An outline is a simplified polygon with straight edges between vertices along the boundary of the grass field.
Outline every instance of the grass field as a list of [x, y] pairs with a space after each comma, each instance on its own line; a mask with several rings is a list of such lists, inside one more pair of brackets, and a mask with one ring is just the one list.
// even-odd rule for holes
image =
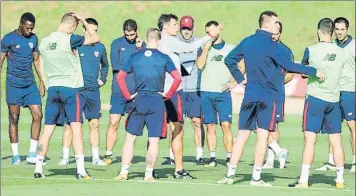
[[[215, 168], [196, 167], [194, 163], [195, 151], [193, 140], [193, 131], [187, 118], [185, 125], [185, 168], [199, 179], [187, 181], [173, 179], [173, 166], [158, 166], [158, 172], [162, 178], [159, 183], [153, 184], [141, 183], [144, 173], [144, 159], [147, 134], [137, 140], [134, 163], [131, 167], [130, 182], [116, 182], [112, 180], [116, 175], [120, 167], [121, 148], [123, 143], [124, 129], [120, 125], [118, 141], [114, 153], [116, 159], [114, 164], [106, 167], [92, 167], [91, 162], [91, 153], [88, 136], [88, 124], [84, 125], [85, 134], [86, 158], [86, 164], [88, 171], [96, 180], [88, 182], [79, 181], [75, 180], [75, 168], [74, 157], [72, 164], [67, 167], [56, 166], [62, 155], [61, 138], [63, 128], [57, 129], [51, 140], [47, 164], [44, 168], [46, 179], [36, 180], [32, 179], [34, 167], [23, 162], [20, 166], [11, 166], [11, 150], [7, 132], [8, 126], [5, 96], [1, 95], [1, 194], [6, 195], [29, 195], [50, 194], [54, 196], [61, 195], [114, 195], [135, 196], [166, 195], [200, 195], [204, 196], [215, 195], [256, 195], [291, 196], [304, 194], [309, 196], [346, 195], [355, 195], [355, 175], [348, 172], [351, 166], [351, 149], [349, 141], [350, 134], [345, 125], [343, 129], [343, 140], [346, 159], [345, 171], [346, 189], [342, 190], [334, 190], [334, 172], [320, 172], [312, 171], [310, 180], [311, 186], [308, 190], [299, 190], [287, 188], [287, 184], [295, 182], [300, 173], [303, 138], [301, 131], [301, 115], [287, 115], [287, 122], [281, 125], [281, 145], [289, 149], [289, 162], [287, 169], [264, 170], [262, 176], [265, 180], [273, 184], [273, 188], [256, 188], [248, 186], [252, 170], [254, 145], [256, 137], [252, 135], [249, 141], [241, 163], [238, 167], [238, 173], [235, 184], [231, 186], [225, 186], [214, 184], [226, 173], [226, 166], [220, 165]], [[278, 13], [284, 25], [283, 40], [295, 53], [296, 60], [301, 59], [302, 53], [306, 46], [316, 42], [316, 24], [322, 17], [331, 17], [344, 16], [350, 20], [350, 34], [355, 38], [355, 2], [215, 2], [20, 2], [13, 2], [1, 2], [1, 36], [16, 28], [21, 14], [26, 11], [32, 11], [37, 18], [35, 31], [40, 39], [56, 28], [63, 13], [74, 10], [84, 14], [85, 16], [98, 18], [99, 24], [99, 32], [102, 41], [110, 51], [110, 42], [116, 38], [122, 36], [122, 25], [124, 20], [128, 18], [135, 18], [139, 25], [139, 34], [143, 35], [147, 28], [156, 26], [158, 16], [163, 13], [174, 13], [180, 16], [188, 14], [193, 16], [196, 21], [196, 35], [201, 36], [204, 31], [203, 27], [206, 22], [212, 19], [225, 22], [225, 26], [222, 36], [229, 42], [236, 44], [244, 37], [256, 31], [259, 12], [266, 10], [272, 10]], [[27, 110], [22, 110], [20, 121], [20, 152], [24, 161], [29, 145], [31, 117]], [[321, 135], [316, 146], [316, 157], [312, 169], [322, 165], [328, 155], [327, 137]], [[101, 141], [101, 155], [105, 152], [105, 134], [108, 123], [108, 111], [103, 111], [103, 117], [100, 123]], [[218, 143], [217, 156], [220, 162], [224, 162], [225, 156], [220, 128], [218, 131]], [[102, 103], [109, 103], [110, 93], [111, 73], [107, 84], [101, 90]], [[168, 153], [168, 141], [162, 141], [159, 163]], [[233, 131], [236, 135], [238, 116], [234, 115]], [[4, 84], [5, 70], [0, 81]], [[3, 94], [5, 88], [3, 84], [1, 93]], [[207, 147], [204, 155], [208, 157]], [[80, 27], [77, 31], [81, 35]]]

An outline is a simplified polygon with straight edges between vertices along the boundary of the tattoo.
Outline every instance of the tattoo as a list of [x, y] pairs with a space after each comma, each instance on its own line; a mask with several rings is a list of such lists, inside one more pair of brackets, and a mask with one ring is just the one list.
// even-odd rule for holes
[[149, 152], [147, 152], [146, 159], [146, 164], [148, 165], [152, 165], [154, 161], [154, 159], [153, 155]]
[[43, 150], [43, 145], [42, 144], [38, 144], [37, 149], [38, 152], [42, 152]]

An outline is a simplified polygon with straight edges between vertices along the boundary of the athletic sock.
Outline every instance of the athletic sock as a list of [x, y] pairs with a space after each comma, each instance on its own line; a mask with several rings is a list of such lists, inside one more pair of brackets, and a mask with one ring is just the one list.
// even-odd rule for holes
[[86, 176], [87, 174], [85, 170], [84, 163], [84, 155], [82, 154], [77, 154], [79, 155], [75, 155], [77, 167], [77, 173], [83, 176]]
[[310, 165], [302, 164], [302, 168], [300, 178], [298, 182], [303, 184], [307, 184], [308, 182], [310, 170]]
[[30, 142], [30, 147], [29, 152], [32, 153], [36, 153], [36, 150], [38, 142], [39, 141], [31, 139]]
[[18, 148], [18, 143], [11, 143], [12, 153], [13, 151], [13, 156], [18, 156], [19, 155]]

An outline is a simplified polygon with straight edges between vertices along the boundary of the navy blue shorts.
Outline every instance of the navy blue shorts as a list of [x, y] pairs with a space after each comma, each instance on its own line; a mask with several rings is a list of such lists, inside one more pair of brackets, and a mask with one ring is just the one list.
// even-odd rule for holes
[[203, 123], [206, 124], [218, 124], [218, 118], [219, 116], [219, 121], [220, 123], [225, 122], [232, 122], [232, 101], [230, 92], [221, 92], [223, 93], [215, 92], [208, 92], [202, 91], [201, 94], [201, 105], [203, 116]]
[[307, 131], [317, 133], [330, 134], [341, 133], [341, 129], [342, 115], [340, 105], [339, 103], [335, 103], [324, 101], [315, 97], [311, 96], [306, 96], [303, 115], [303, 131]]
[[252, 131], [257, 129], [257, 127], [260, 128], [273, 132], [275, 130], [276, 122], [276, 105], [277, 105], [276, 101], [267, 101], [251, 102], [243, 100], [243, 101], [241, 105], [239, 116], [239, 130], [250, 130]]
[[167, 122], [177, 122], [182, 123], [184, 122], [183, 117], [183, 100], [182, 102], [184, 96], [183, 95], [183, 91], [181, 90], [176, 92], [175, 92], [171, 99], [169, 100], [165, 100], [165, 104], [167, 113]]
[[276, 101], [276, 120], [277, 124], [279, 122], [284, 122], [284, 101]]
[[111, 96], [110, 105], [110, 109], [109, 113], [112, 114], [119, 114], [123, 116], [125, 115], [125, 113], [129, 112], [130, 108], [132, 108], [131, 103], [132, 103], [131, 101], [127, 101], [121, 93], [113, 93]]
[[349, 121], [356, 120], [356, 114], [355, 116], [356, 110], [356, 93], [354, 92], [349, 92], [341, 91], [340, 96], [340, 103], [342, 111], [343, 117], [346, 121]]
[[153, 137], [166, 138], [167, 134], [167, 121], [166, 110], [163, 98], [159, 95], [156, 96], [148, 94], [139, 94], [135, 98], [132, 105], [133, 105], [132, 110], [128, 114], [126, 121], [126, 131], [132, 135], [141, 136], [143, 133], [144, 126], [146, 125], [148, 130], [148, 137]]
[[47, 94], [47, 99], [45, 111], [45, 125], [63, 125], [65, 121], [69, 123], [74, 122], [83, 122], [82, 115], [80, 100], [80, 95], [77, 89], [70, 88], [66, 87], [49, 87]]
[[187, 117], [192, 118], [201, 118], [202, 113], [201, 106], [201, 101], [200, 92], [183, 92], [183, 103], [184, 113]]
[[93, 119], [99, 119], [101, 116], [101, 106], [100, 93], [99, 89], [95, 90], [79, 90], [80, 98], [81, 111], [83, 111], [86, 119], [90, 120]]
[[8, 105], [16, 105], [25, 107], [29, 105], [41, 105], [41, 98], [36, 83], [34, 83], [29, 86], [24, 88], [14, 87], [10, 85], [6, 82], [6, 101]]

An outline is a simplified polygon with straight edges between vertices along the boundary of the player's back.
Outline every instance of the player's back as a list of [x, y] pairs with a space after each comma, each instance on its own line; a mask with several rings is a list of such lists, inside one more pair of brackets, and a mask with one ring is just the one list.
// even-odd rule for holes
[[167, 67], [174, 68], [174, 66], [169, 56], [164, 54], [157, 49], [153, 49], [145, 48], [134, 54], [130, 57], [129, 63], [132, 64], [132, 71], [134, 76], [135, 82], [135, 88], [136, 92], [164, 92], [164, 85], [165, 81], [166, 71], [171, 72]]
[[320, 83], [318, 78], [310, 76], [308, 80], [307, 94], [326, 101], [331, 102], [338, 102], [340, 97], [340, 80], [345, 62], [346, 62], [346, 57], [342, 49], [337, 46], [336, 44], [332, 43], [322, 42], [318, 43], [308, 47], [309, 53], [309, 57], [308, 61], [311, 66], [321, 71], [325, 74], [325, 80]]
[[240, 43], [243, 51], [243, 57], [245, 62], [246, 68], [246, 75], [247, 81], [245, 93], [245, 99], [252, 101], [275, 100], [278, 98], [278, 93], [276, 84], [278, 79], [278, 71], [277, 66], [274, 62], [271, 57], [272, 56], [271, 52], [278, 49], [278, 44], [272, 40], [270, 33], [261, 30], [257, 30], [256, 34], [250, 36], [246, 38]]
[[83, 87], [84, 84], [80, 61], [77, 51], [72, 50], [70, 43], [71, 34], [69, 34], [62, 32], [52, 32], [51, 34], [41, 40], [40, 47], [39, 47], [42, 59], [43, 59], [44, 71], [47, 81], [47, 87], [56, 86], [62, 86], [74, 88], [78, 88]]

